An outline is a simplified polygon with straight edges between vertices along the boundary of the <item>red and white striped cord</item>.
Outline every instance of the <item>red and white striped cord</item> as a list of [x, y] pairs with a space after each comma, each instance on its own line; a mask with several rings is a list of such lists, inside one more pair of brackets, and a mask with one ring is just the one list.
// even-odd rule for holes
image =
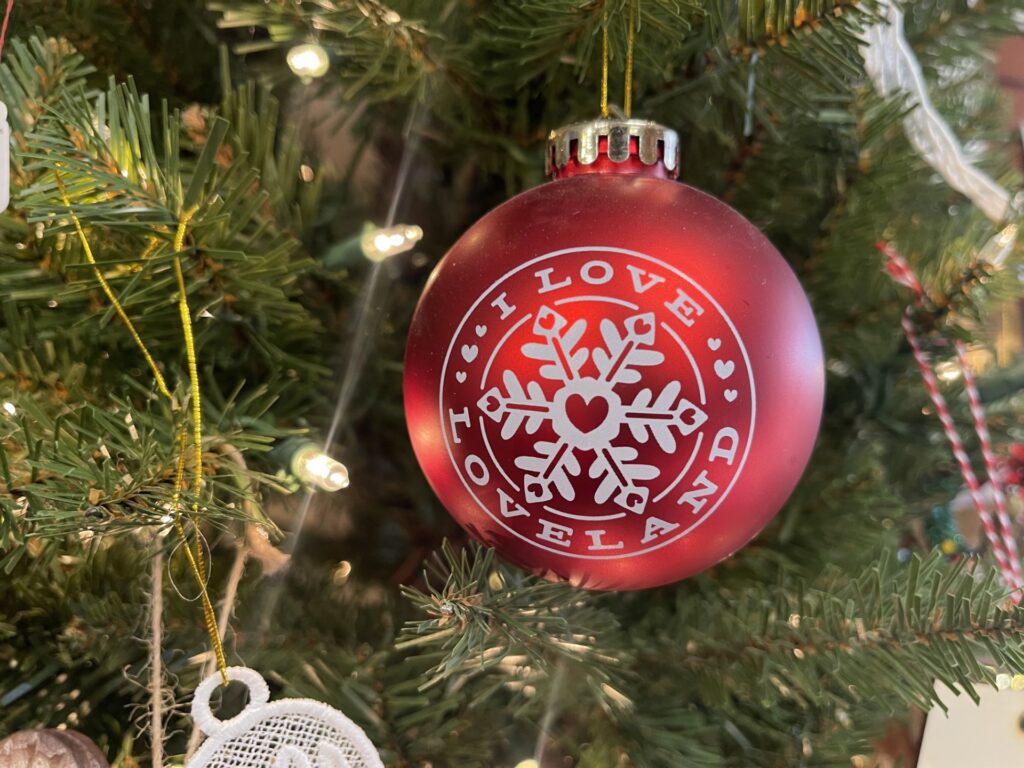
[[[913, 323], [911, 310], [908, 306], [901, 319], [901, 324], [912, 350], [915, 361], [960, 469], [962, 477], [981, 521], [1004, 582], [1014, 591], [1014, 601], [1019, 602], [1021, 598], [1020, 588], [1024, 586], [1019, 555], [1010, 521], [980, 397], [966, 358], [966, 349], [961, 341], [956, 343], [957, 358], [969, 399], [972, 414], [997, 508], [998, 524], [987, 508], [981, 494], [981, 487], [959, 434], [928, 357], [921, 344]], [[887, 243], [878, 243], [877, 247], [887, 257], [886, 272], [897, 282], [912, 289], [918, 305], [924, 302], [924, 290], [909, 264]]]
[[966, 345], [958, 339], [955, 343], [958, 363], [963, 375], [964, 384], [985, 465], [986, 473], [989, 477], [999, 522], [1002, 527], [1007, 552], [1018, 586], [1024, 582], [1021, 572], [1020, 558], [1011, 520], [1009, 515], [999, 467], [994, 453], [983, 406], [973, 374], [968, 363]]
[[1008, 555], [1008, 549], [993, 517], [984, 504], [980, 486], [938, 383], [926, 352], [922, 348], [909, 312], [905, 312], [902, 319], [902, 326], [912, 349], [914, 357], [930, 398], [934, 406], [961, 472], [962, 477], [981, 521], [1001, 573], [1007, 585], [1015, 589], [1021, 587], [1020, 568], [1019, 563], [1014, 563]]

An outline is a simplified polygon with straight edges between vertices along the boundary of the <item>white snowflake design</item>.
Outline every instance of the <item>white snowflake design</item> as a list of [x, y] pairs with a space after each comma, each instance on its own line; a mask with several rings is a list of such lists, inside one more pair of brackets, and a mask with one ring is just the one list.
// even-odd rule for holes
[[[515, 464], [522, 471], [525, 500], [534, 503], [550, 501], [557, 495], [570, 503], [577, 498], [572, 479], [584, 472], [580, 459], [584, 452], [594, 452], [587, 475], [598, 482], [593, 498], [598, 505], [610, 501], [627, 511], [642, 515], [646, 508], [651, 490], [644, 483], [660, 476], [658, 467], [636, 461], [640, 451], [621, 439], [627, 431], [636, 443], [645, 444], [652, 439], [666, 454], [676, 451], [677, 437], [691, 435], [709, 419], [705, 411], [681, 395], [682, 384], [671, 380], [656, 396], [650, 388], [641, 389], [629, 403], [623, 402], [617, 387], [642, 382], [641, 368], [660, 365], [665, 355], [653, 348], [656, 330], [654, 313], [647, 312], [624, 319], [621, 330], [612, 320], [602, 319], [599, 328], [604, 345], [590, 349], [580, 344], [588, 326], [585, 319], [570, 322], [557, 311], [547, 306], [540, 308], [531, 330], [539, 340], [522, 345], [523, 356], [541, 362], [540, 377], [561, 384], [549, 400], [539, 382], [530, 380], [524, 386], [512, 370], [503, 371], [504, 393], [498, 385], [491, 388], [477, 402], [482, 411], [501, 426], [500, 437], [506, 441], [522, 430], [533, 435], [548, 421], [558, 439], [533, 442], [534, 455], [517, 457]], [[583, 375], [582, 368], [591, 359], [599, 373], [596, 377]]]

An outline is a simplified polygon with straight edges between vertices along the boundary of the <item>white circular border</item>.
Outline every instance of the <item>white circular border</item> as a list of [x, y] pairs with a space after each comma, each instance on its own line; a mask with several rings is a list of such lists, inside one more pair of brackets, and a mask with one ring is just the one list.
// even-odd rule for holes
[[210, 700], [213, 693], [222, 684], [223, 679], [219, 673], [208, 676], [199, 686], [195, 692], [192, 707], [192, 717], [201, 730], [208, 735], [212, 736], [242, 717], [248, 710], [266, 705], [269, 700], [269, 688], [262, 676], [254, 670], [244, 667], [228, 667], [224, 672], [229, 682], [240, 682], [249, 689], [249, 701], [245, 708], [232, 719], [222, 720], [214, 715], [210, 706]]
[[[439, 420], [449, 458], [464, 487], [477, 504], [489, 517], [514, 536], [542, 550], [568, 558], [587, 560], [618, 560], [648, 554], [677, 541], [692, 532], [711, 516], [728, 496], [743, 471], [753, 440], [757, 409], [753, 368], [743, 341], [731, 318], [709, 292], [682, 271], [654, 257], [640, 252], [609, 246], [579, 246], [550, 252], [534, 258], [505, 273], [491, 284], [478, 298], [468, 310], [452, 336], [443, 362], [439, 386]], [[615, 253], [641, 259], [655, 264], [676, 275], [701, 293], [719, 313], [728, 326], [737, 342], [747, 369], [751, 398], [750, 426], [743, 455], [729, 484], [708, 511], [695, 522], [676, 535], [649, 548], [622, 555], [584, 555], [556, 549], [537, 543], [534, 538], [525, 535], [505, 523], [482, 502], [468, 483], [455, 459], [447, 431], [444, 410], [444, 390], [449, 360], [466, 323], [486, 297], [511, 276], [542, 261], [564, 255], [584, 252]]]

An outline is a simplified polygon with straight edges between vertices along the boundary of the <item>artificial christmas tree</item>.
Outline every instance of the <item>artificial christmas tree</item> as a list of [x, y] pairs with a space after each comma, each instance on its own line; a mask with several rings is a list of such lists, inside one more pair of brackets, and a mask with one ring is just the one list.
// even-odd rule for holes
[[[958, 344], [985, 346], [984, 315], [999, 300], [1019, 294], [1014, 170], [986, 52], [1021, 24], [1017, 3], [932, 0], [895, 7], [829, 2], [790, 4], [632, 0], [403, 1], [175, 0], [149, 4], [40, 0], [14, 3], [0, 61], [0, 94], [11, 128], [11, 203], [0, 219], [0, 734], [59, 727], [92, 738], [113, 766], [181, 766], [206, 754], [187, 705], [202, 680], [241, 662], [268, 681], [268, 700], [314, 699], [352, 719], [388, 766], [866, 766], [895, 718], [1024, 672], [1024, 618], [988, 544], [975, 553], [916, 551], [906, 533], [956, 496], [963, 483], [903, 330], [906, 305], [921, 354], [937, 366], [950, 417], [970, 436], [973, 404], [954, 375]], [[679, 180], [731, 206], [783, 256], [809, 299], [824, 350], [827, 400], [816, 450], [794, 494], [754, 541], [718, 565], [677, 584], [621, 594], [592, 592], [535, 577], [467, 539], [421, 475], [403, 422], [402, 362], [414, 307], [434, 264], [487, 210], [540, 183], [548, 129], [600, 113], [603, 81], [637, 114], [679, 129]], [[996, 462], [1020, 432], [1020, 398], [979, 375], [984, 404]], [[902, 255], [923, 286], [920, 301], [886, 275], [878, 240]], [[337, 762], [337, 754], [305, 741], [268, 760]], [[245, 709], [238, 686], [228, 685], [213, 713], [224, 720]], [[751, 534], [776, 511], [782, 493], [746, 519]], [[970, 437], [964, 449], [976, 468], [986, 459]], [[707, 563], [742, 542], [730, 539]]]

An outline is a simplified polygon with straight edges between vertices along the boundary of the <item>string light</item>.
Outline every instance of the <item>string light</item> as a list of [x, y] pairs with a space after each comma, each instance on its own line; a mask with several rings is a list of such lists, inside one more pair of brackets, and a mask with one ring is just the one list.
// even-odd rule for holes
[[305, 43], [291, 47], [286, 56], [287, 64], [293, 73], [304, 81], [309, 81], [323, 76], [328, 70], [330, 62], [328, 52], [320, 45], [316, 43]]
[[3, 410], [10, 416], [15, 416], [17, 412], [15, 405], [9, 401], [5, 401], [2, 406]]
[[979, 261], [988, 263], [999, 269], [1003, 266], [1008, 256], [1012, 253], [1018, 234], [1018, 224], [1010, 224], [995, 235], [983, 246], [978, 255]]
[[403, 224], [385, 228], [371, 228], [364, 233], [361, 240], [361, 245], [363, 252], [367, 259], [377, 262], [382, 261], [389, 257], [411, 250], [423, 237], [423, 231], [419, 226]]
[[335, 585], [340, 586], [345, 584], [349, 578], [352, 572], [352, 564], [348, 561], [342, 560], [335, 569], [332, 575], [332, 581]]
[[331, 457], [315, 444], [310, 441], [304, 441], [297, 446], [292, 454], [289, 468], [293, 475], [300, 480], [313, 485], [323, 490], [333, 492], [346, 488], [350, 483], [348, 470], [344, 465]]
[[322, 260], [326, 269], [335, 270], [354, 267], [365, 260], [377, 263], [413, 249], [423, 236], [423, 231], [419, 226], [408, 224], [399, 224], [388, 227], [377, 227], [371, 223], [366, 223], [361, 233], [353, 236], [331, 248]]
[[935, 371], [941, 381], [949, 383], [958, 380], [961, 376], [961, 371], [958, 365], [952, 361], [945, 361], [938, 363], [935, 367]]

